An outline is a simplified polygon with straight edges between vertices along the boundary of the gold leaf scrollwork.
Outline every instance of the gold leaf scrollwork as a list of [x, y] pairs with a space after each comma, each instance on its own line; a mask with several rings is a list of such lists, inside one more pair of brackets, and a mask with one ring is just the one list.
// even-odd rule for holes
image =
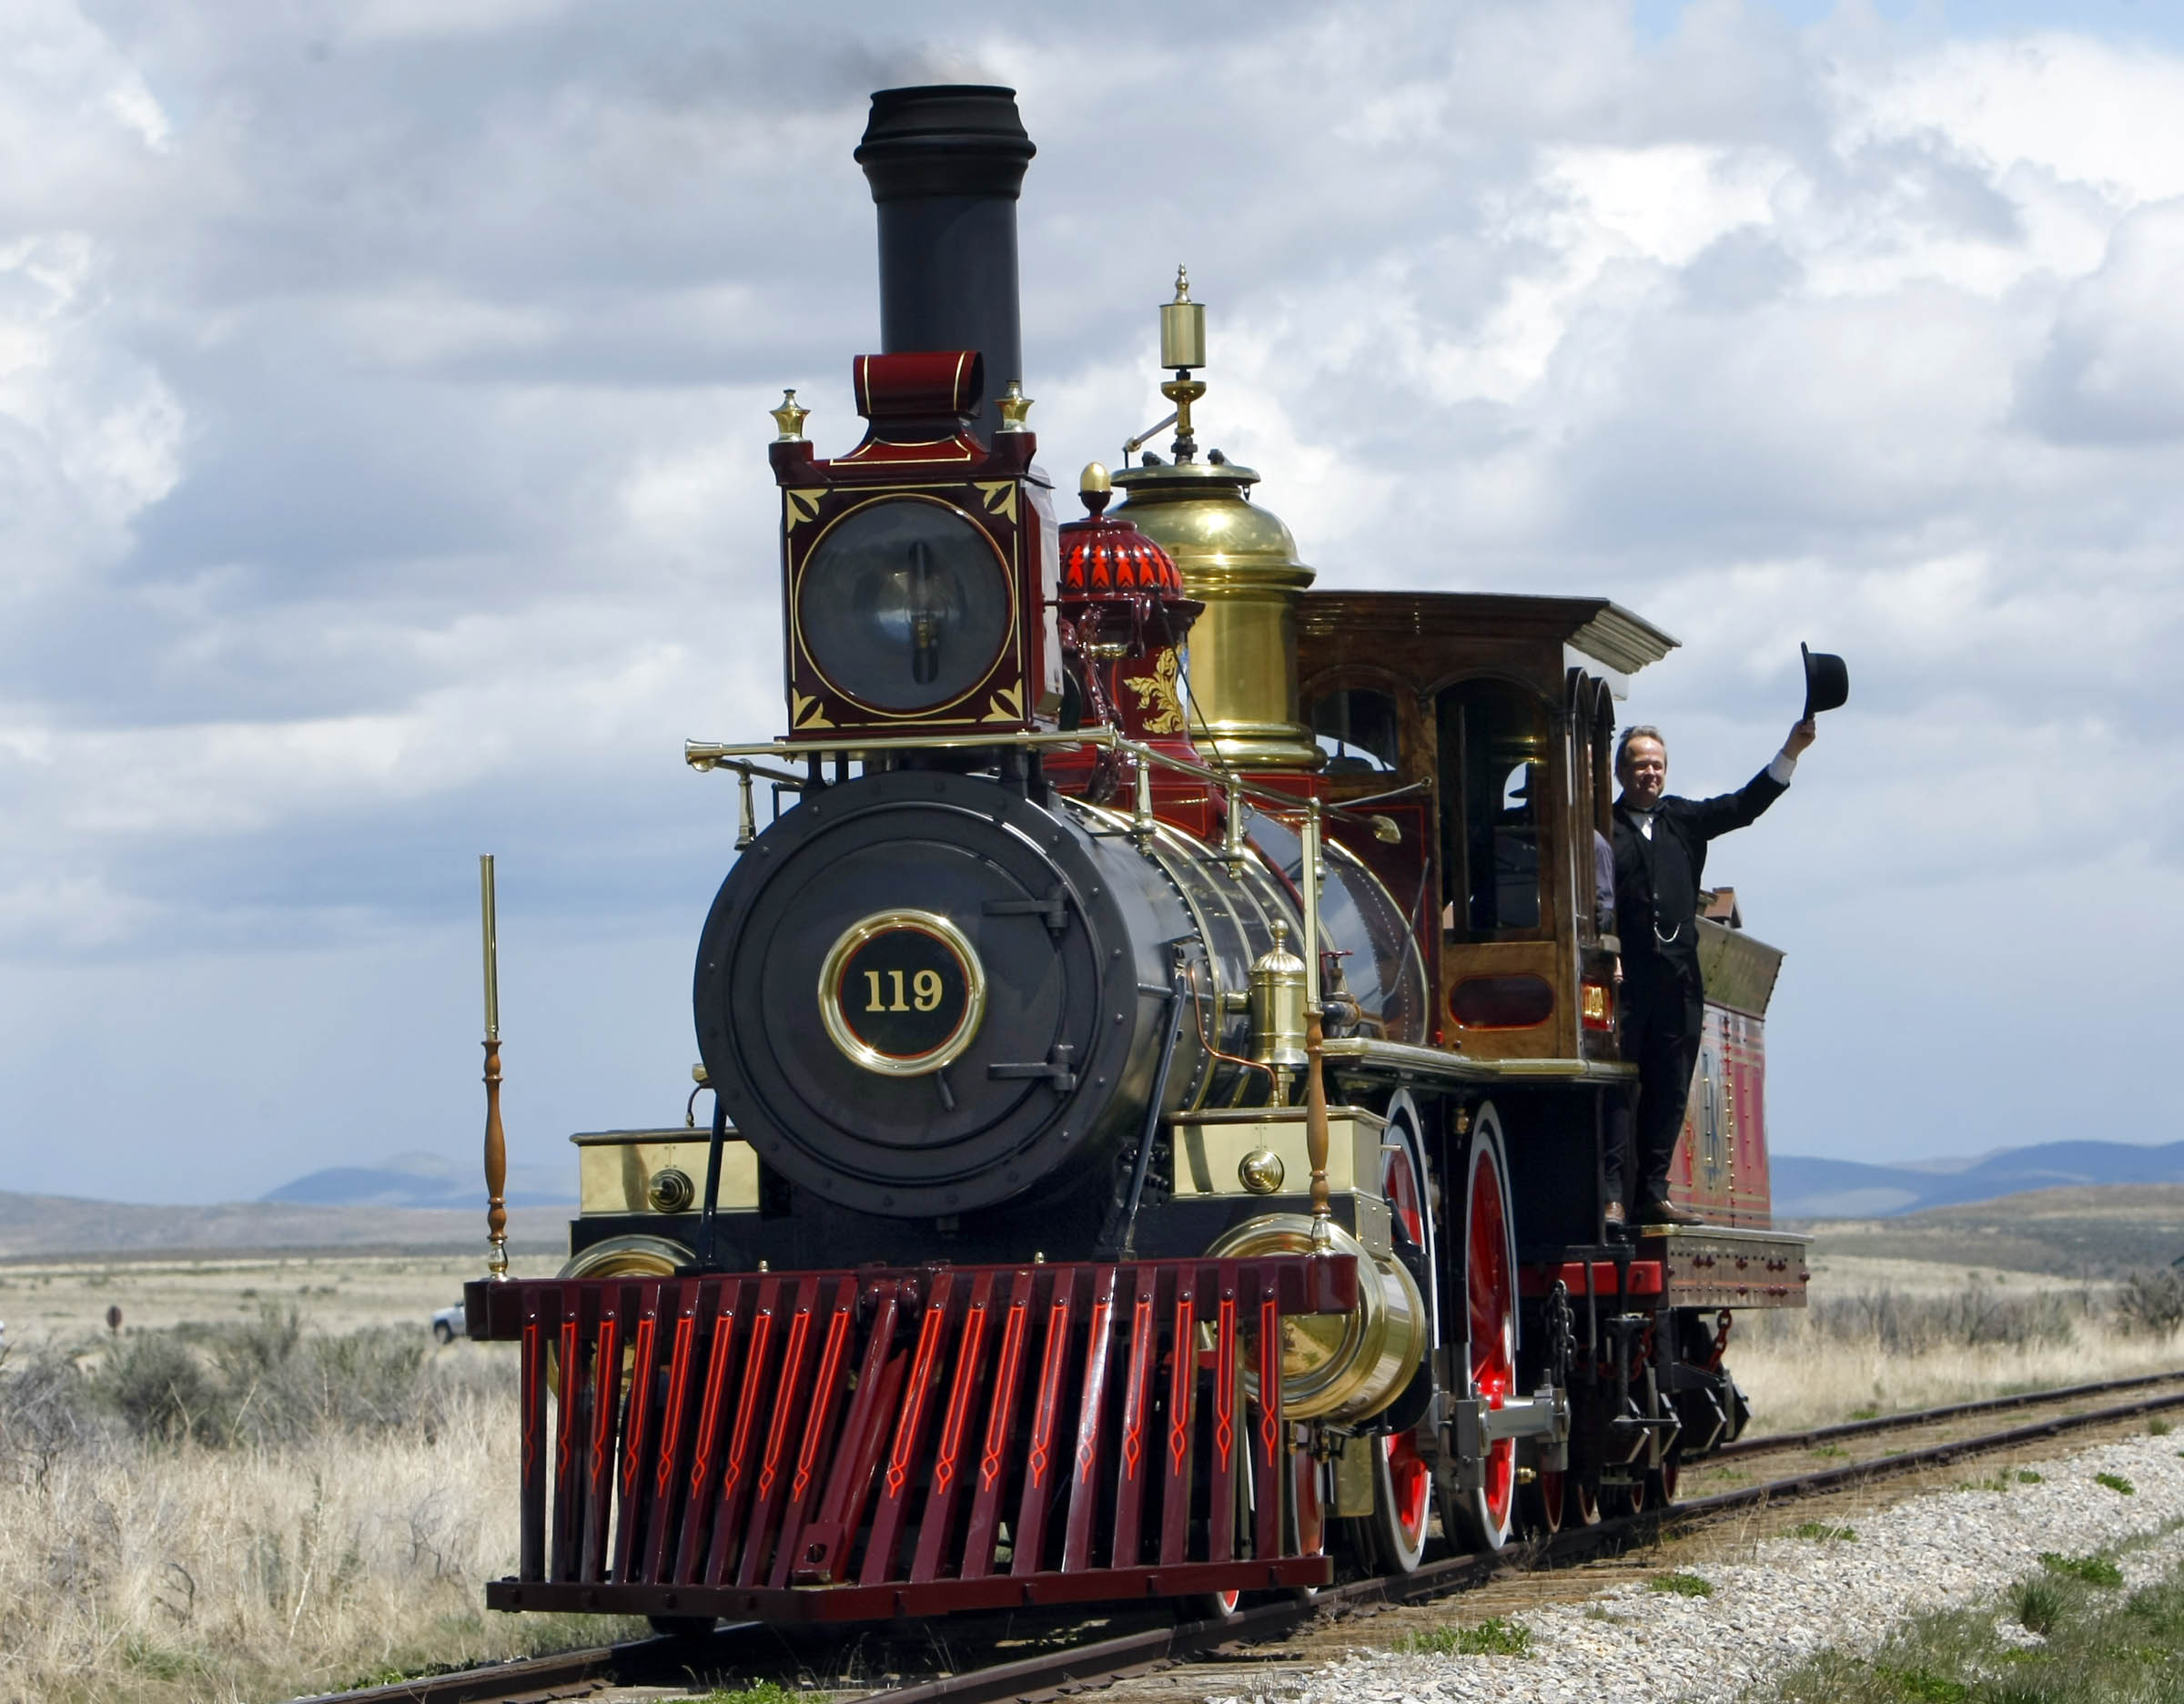
[[996, 689], [992, 701], [992, 707], [983, 720], [989, 723], [999, 722], [1019, 722], [1023, 720], [1022, 696], [1019, 689], [1013, 687]]
[[820, 502], [826, 493], [823, 489], [812, 489], [784, 488], [784, 531], [793, 532], [799, 523], [816, 519]]
[[1000, 515], [1013, 522], [1017, 517], [1017, 484], [1014, 480], [995, 482], [975, 482], [976, 487], [984, 496], [986, 513]]
[[791, 725], [795, 728], [825, 729], [834, 725], [822, 712], [820, 700], [815, 696], [792, 689], [792, 706]]
[[1178, 691], [1179, 664], [1177, 651], [1172, 647], [1162, 650], [1151, 676], [1125, 677], [1120, 684], [1135, 695], [1143, 715], [1141, 728], [1148, 734], [1180, 734], [1185, 729], [1185, 718]]

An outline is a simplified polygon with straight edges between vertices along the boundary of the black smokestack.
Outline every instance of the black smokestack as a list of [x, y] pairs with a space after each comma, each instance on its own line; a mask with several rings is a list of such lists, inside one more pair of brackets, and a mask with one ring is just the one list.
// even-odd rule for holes
[[854, 156], [867, 176], [878, 212], [882, 352], [972, 350], [983, 354], [987, 397], [980, 425], [988, 440], [999, 420], [991, 400], [1022, 375], [1016, 208], [1025, 171], [1036, 150], [1022, 125], [1012, 88], [979, 86], [930, 86], [875, 92], [866, 132]]

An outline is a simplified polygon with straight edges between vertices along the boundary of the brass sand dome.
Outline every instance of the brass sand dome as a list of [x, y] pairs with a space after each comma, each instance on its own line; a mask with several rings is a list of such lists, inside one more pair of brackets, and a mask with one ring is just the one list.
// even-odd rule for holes
[[1180, 570], [1187, 595], [1206, 604], [1190, 634], [1190, 690], [1204, 726], [1193, 728], [1201, 748], [1210, 745], [1223, 763], [1239, 767], [1318, 768], [1322, 755], [1298, 711], [1295, 597], [1313, 583], [1315, 571], [1299, 560], [1294, 537], [1279, 518], [1247, 497], [1260, 475], [1236, 463], [1190, 461], [1126, 469], [1111, 476], [1127, 495], [1117, 514], [1163, 547]]

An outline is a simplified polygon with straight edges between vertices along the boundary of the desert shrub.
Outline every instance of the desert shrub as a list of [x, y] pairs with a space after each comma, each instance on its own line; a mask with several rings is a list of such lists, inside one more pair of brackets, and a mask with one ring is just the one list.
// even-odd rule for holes
[[1918, 1354], [1946, 1348], [2017, 1347], [2068, 1344], [2075, 1338], [2076, 1316], [2083, 1316], [2087, 1303], [2052, 1291], [2014, 1294], [1977, 1283], [1949, 1294], [1917, 1294], [1883, 1286], [1836, 1296], [1815, 1296], [1809, 1307], [1807, 1330], [1827, 1340], [1874, 1342], [1890, 1354]]
[[0, 1351], [0, 1477], [18, 1476], [42, 1482], [57, 1460], [92, 1449], [106, 1440], [111, 1427], [88, 1381], [69, 1356], [49, 1347], [28, 1352]]
[[[189, 1441], [215, 1447], [271, 1447], [305, 1443], [330, 1433], [404, 1434], [430, 1442], [439, 1435], [453, 1403], [480, 1379], [497, 1388], [509, 1382], [512, 1369], [495, 1365], [464, 1376], [430, 1368], [429, 1342], [422, 1333], [378, 1326], [335, 1337], [308, 1334], [295, 1311], [268, 1308], [246, 1324], [129, 1333], [105, 1348], [103, 1363], [86, 1377], [60, 1356], [22, 1387], [19, 1406], [37, 1398], [56, 1417], [43, 1423], [50, 1430], [66, 1412], [78, 1431], [94, 1426], [102, 1409], [136, 1438], [158, 1445]], [[0, 1434], [9, 1425], [7, 1405], [0, 1400]], [[63, 1392], [70, 1394], [75, 1407], [56, 1407]]]
[[2115, 1304], [2118, 1322], [2129, 1333], [2167, 1339], [2184, 1327], [2184, 1273], [2171, 1267], [2148, 1271], [2136, 1271], [2128, 1275], [2117, 1291]]
[[218, 1415], [222, 1395], [203, 1359], [177, 1334], [153, 1331], [123, 1337], [114, 1346], [94, 1384], [97, 1393], [136, 1438], [171, 1443], [193, 1437], [204, 1442], [217, 1442], [222, 1433]]
[[295, 1312], [267, 1308], [253, 1324], [228, 1328], [210, 1344], [222, 1401], [215, 1429], [219, 1442], [266, 1445], [296, 1443], [329, 1431], [412, 1431], [434, 1436], [436, 1413], [423, 1374], [429, 1346], [422, 1334], [378, 1326], [341, 1336], [306, 1336]]

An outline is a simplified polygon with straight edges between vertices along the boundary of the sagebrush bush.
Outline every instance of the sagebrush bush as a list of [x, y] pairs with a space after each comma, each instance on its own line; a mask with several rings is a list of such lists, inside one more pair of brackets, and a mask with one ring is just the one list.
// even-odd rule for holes
[[113, 1428], [109, 1415], [73, 1358], [49, 1346], [25, 1352], [0, 1350], [0, 1480], [16, 1476], [40, 1482], [61, 1459], [87, 1456], [109, 1440]]
[[1811, 1329], [1827, 1339], [1876, 1341], [1889, 1353], [1912, 1355], [1944, 1348], [2066, 1344], [2074, 1339], [2077, 1322], [2086, 1317], [2089, 1303], [2052, 1291], [2011, 1294], [1987, 1286], [1968, 1285], [1960, 1291], [1936, 1295], [1913, 1293], [1884, 1286], [1840, 1295], [1816, 1297], [1808, 1309]]
[[95, 1391], [138, 1439], [174, 1443], [187, 1437], [207, 1443], [219, 1441], [221, 1395], [202, 1357], [173, 1332], [149, 1332], [119, 1338], [93, 1381]]
[[322, 1691], [356, 1673], [501, 1656], [599, 1637], [601, 1629], [480, 1614], [477, 1582], [514, 1567], [514, 1352], [509, 1344], [432, 1348], [422, 1328], [316, 1335], [293, 1314], [269, 1312], [244, 1324], [132, 1332], [0, 1355], [0, 1704], [177, 1704]]
[[445, 1391], [423, 1375], [430, 1345], [423, 1334], [379, 1326], [337, 1337], [307, 1334], [297, 1312], [268, 1307], [248, 1324], [133, 1333], [112, 1344], [93, 1373], [82, 1381], [86, 1395], [112, 1414], [135, 1438], [154, 1444], [187, 1440], [216, 1447], [298, 1444], [332, 1432], [413, 1432], [428, 1441], [434, 1435]]
[[2130, 1273], [2119, 1287], [2115, 1300], [2118, 1322], [2130, 1333], [2167, 1339], [2184, 1327], [2184, 1273], [2171, 1268]]

